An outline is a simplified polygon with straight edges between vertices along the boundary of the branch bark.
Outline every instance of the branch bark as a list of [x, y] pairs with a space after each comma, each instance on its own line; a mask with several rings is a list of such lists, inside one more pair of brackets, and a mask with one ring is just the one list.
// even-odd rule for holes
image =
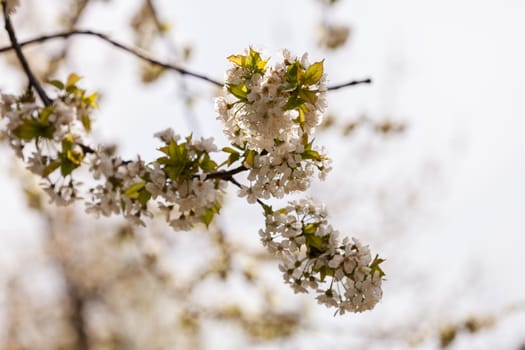
[[[172, 64], [166, 63], [150, 57], [136, 49], [121, 43], [111, 38], [105, 34], [91, 30], [72, 30], [70, 31], [60, 32], [52, 34], [44, 35], [18, 43], [19, 48], [30, 45], [43, 43], [50, 40], [59, 39], [66, 39], [72, 36], [93, 36], [144, 61], [154, 65], [157, 65], [165, 69], [175, 71], [181, 74], [196, 78], [210, 83], [217, 86], [222, 87], [224, 83], [202, 74], [196, 73]], [[371, 78], [360, 80], [354, 80], [344, 83], [331, 86], [328, 86], [327, 90], [331, 91], [353, 86], [372, 83]], [[17, 48], [13, 45], [13, 46], [0, 47], [0, 53], [6, 52]]]

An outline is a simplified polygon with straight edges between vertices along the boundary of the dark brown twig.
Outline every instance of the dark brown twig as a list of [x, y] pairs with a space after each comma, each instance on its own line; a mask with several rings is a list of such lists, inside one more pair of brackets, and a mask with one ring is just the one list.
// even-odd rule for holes
[[[111, 45], [131, 54], [142, 60], [154, 65], [157, 65], [166, 69], [175, 71], [183, 75], [186, 75], [206, 81], [217, 86], [223, 86], [223, 83], [201, 74], [195, 73], [180, 67], [159, 61], [144, 54], [135, 49], [114, 40], [104, 34], [90, 30], [70, 30], [72, 31], [61, 32], [53, 34], [40, 36], [23, 42], [19, 43], [19, 47], [22, 47], [55, 39], [65, 39], [75, 35], [95, 36]], [[0, 48], [0, 53], [8, 51], [16, 48], [13, 46]]]
[[371, 84], [372, 82], [373, 81], [369, 78], [362, 80], [356, 80], [341, 84], [331, 86], [327, 87], [327, 90], [330, 91], [336, 90], [352, 86], [364, 84]]
[[39, 82], [34, 75], [21, 49], [21, 45], [18, 43], [15, 32], [13, 27], [8, 13], [7, 12], [7, 6], [5, 1], [2, 1], [3, 14], [5, 23], [5, 28], [8, 33], [9, 37], [12, 47], [15, 51], [17, 57], [29, 81], [29, 83], [36, 91], [45, 106], [49, 106], [52, 104], [52, 100], [49, 98]]
[[241, 165], [236, 168], [226, 171], [220, 171], [206, 175], [206, 179], [212, 179], [216, 178], [228, 180], [234, 175], [243, 171], [248, 170], [244, 165]]
[[[223, 179], [230, 182], [240, 189], [242, 189], [242, 185], [236, 180], [232, 177], [234, 176], [228, 176], [230, 177]], [[256, 202], [263, 208], [265, 208], [269, 207], [268, 205], [263, 202], [263, 201], [258, 198], [257, 197]]]
[[[118, 42], [114, 40], [102, 33], [90, 30], [70, 30], [72, 31], [61, 32], [37, 37], [19, 43], [18, 45], [20, 48], [25, 46], [42, 43], [54, 39], [65, 39], [75, 35], [94, 36], [124, 51], [129, 53], [142, 60], [154, 65], [157, 65], [168, 70], [175, 71], [183, 75], [189, 76], [206, 81], [214, 85], [223, 87], [223, 83], [217, 80], [213, 79], [201, 74], [196, 73], [174, 65], [163, 62], [148, 56], [131, 47]], [[372, 80], [369, 78], [367, 79], [350, 81], [346, 83], [326, 87], [328, 91], [331, 91], [353, 86], [364, 84], [371, 84]], [[0, 53], [6, 52], [17, 48], [13, 46], [7, 46], [0, 48]]]

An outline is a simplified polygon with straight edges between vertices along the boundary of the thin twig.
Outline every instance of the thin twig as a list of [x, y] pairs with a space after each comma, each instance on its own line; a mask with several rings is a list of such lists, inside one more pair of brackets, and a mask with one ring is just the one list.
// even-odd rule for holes
[[[94, 36], [114, 46], [135, 56], [140, 59], [145, 61], [151, 64], [159, 66], [166, 69], [175, 71], [183, 75], [186, 75], [206, 81], [217, 86], [223, 86], [223, 83], [201, 74], [195, 73], [180, 67], [171, 64], [165, 63], [150, 57], [138, 51], [138, 50], [116, 41], [102, 33], [90, 30], [70, 30], [72, 31], [61, 32], [53, 34], [41, 36], [19, 43], [20, 48], [21, 47], [38, 43], [42, 43], [49, 40], [62, 38], [63, 39], [69, 38], [70, 36], [79, 35]], [[14, 49], [13, 46], [0, 48], [0, 53]]]
[[226, 171], [220, 171], [206, 175], [206, 179], [220, 178], [218, 179], [228, 179], [232, 177], [232, 176], [244, 171], [248, 169], [243, 165], [241, 165], [236, 168]]
[[49, 98], [39, 82], [34, 75], [21, 49], [21, 45], [18, 43], [15, 32], [13, 27], [8, 13], [7, 12], [7, 6], [5, 1], [2, 1], [3, 14], [5, 22], [5, 28], [8, 33], [9, 37], [12, 47], [15, 51], [17, 57], [29, 81], [29, 84], [36, 90], [38, 95], [46, 107], [52, 105], [52, 100]]
[[362, 80], [356, 80], [341, 84], [331, 86], [327, 87], [327, 90], [330, 91], [336, 90], [352, 86], [364, 84], [371, 84], [372, 82], [373, 81], [369, 78]]
[[[236, 186], [237, 187], [241, 189], [242, 189], [242, 185], [236, 180], [232, 177], [234, 176], [228, 176], [230, 177], [223, 179], [230, 182]], [[268, 205], [263, 202], [263, 201], [258, 198], [257, 197], [256, 202], [263, 208], [269, 207]]]
[[[189, 76], [206, 81], [214, 85], [222, 87], [224, 83], [201, 74], [196, 73], [174, 65], [163, 62], [148, 56], [129, 46], [118, 42], [102, 33], [91, 30], [70, 30], [72, 31], [61, 32], [37, 37], [19, 43], [18, 45], [20, 48], [25, 46], [42, 43], [54, 39], [65, 39], [75, 35], [95, 36], [115, 47], [116, 47], [129, 53], [142, 60], [154, 65], [157, 65], [168, 70], [175, 71], [183, 75]], [[346, 83], [326, 87], [328, 91], [331, 91], [353, 86], [364, 84], [371, 84], [373, 80], [369, 79], [357, 80], [353, 80]], [[17, 48], [13, 46], [0, 47], [0, 53], [6, 52]]]

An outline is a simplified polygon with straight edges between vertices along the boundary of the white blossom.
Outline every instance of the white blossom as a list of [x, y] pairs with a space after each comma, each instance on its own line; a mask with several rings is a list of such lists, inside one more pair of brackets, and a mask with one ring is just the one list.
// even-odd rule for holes
[[373, 308], [382, 296], [381, 283], [384, 274], [378, 265], [384, 260], [378, 258], [372, 259], [368, 247], [363, 245], [356, 239], [339, 241], [337, 232], [328, 223], [326, 209], [310, 199], [304, 199], [299, 201], [290, 202], [288, 207], [274, 211], [266, 216], [266, 229], [259, 232], [262, 244], [267, 247], [271, 254], [278, 256], [281, 260], [279, 268], [283, 274], [283, 278], [292, 288], [296, 292], [315, 291], [319, 294], [316, 298], [319, 303], [336, 308], [338, 313], [351, 312], [361, 312]]

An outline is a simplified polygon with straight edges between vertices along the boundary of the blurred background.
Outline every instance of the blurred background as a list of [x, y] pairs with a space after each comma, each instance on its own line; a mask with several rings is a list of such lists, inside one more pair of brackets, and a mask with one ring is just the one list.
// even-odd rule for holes
[[[525, 280], [521, 280], [525, 239], [525, 100], [522, 93], [525, 82], [525, 2], [517, 0], [401, 1], [314, 0], [264, 1], [73, 0], [49, 1], [23, 0], [13, 20], [20, 40], [75, 28], [96, 30], [160, 59], [221, 81], [229, 64], [226, 57], [252, 46], [271, 56], [286, 48], [299, 56], [308, 51], [311, 61], [324, 59], [329, 86], [370, 77], [374, 83], [329, 91], [329, 107], [317, 137], [333, 160], [333, 170], [325, 182], [316, 182], [307, 194], [326, 203], [333, 226], [349, 237], [357, 237], [386, 259], [383, 300], [370, 312], [333, 317], [333, 311], [317, 305], [311, 295], [296, 295], [284, 284], [276, 261], [263, 250], [257, 233], [264, 220], [258, 207], [248, 205], [231, 187], [222, 212], [208, 231], [175, 232], [155, 218], [144, 228], [133, 227], [116, 217], [99, 219], [84, 213], [83, 207], [56, 208], [39, 189], [39, 180], [31, 176], [4, 141], [0, 146], [0, 188], [2, 195], [0, 222], [0, 349], [525, 349]], [[40, 79], [65, 79], [71, 71], [84, 77], [80, 85], [101, 95], [91, 142], [116, 145], [123, 158], [153, 159], [158, 151], [152, 134], [169, 126], [181, 135], [213, 136], [220, 147], [228, 145], [213, 110], [213, 98], [222, 91], [206, 82], [148, 65], [94, 37], [74, 36], [29, 47], [24, 51]], [[12, 52], [2, 54], [0, 62], [0, 91], [18, 94], [27, 84]], [[9, 46], [6, 33], [0, 35], [0, 47]]]

